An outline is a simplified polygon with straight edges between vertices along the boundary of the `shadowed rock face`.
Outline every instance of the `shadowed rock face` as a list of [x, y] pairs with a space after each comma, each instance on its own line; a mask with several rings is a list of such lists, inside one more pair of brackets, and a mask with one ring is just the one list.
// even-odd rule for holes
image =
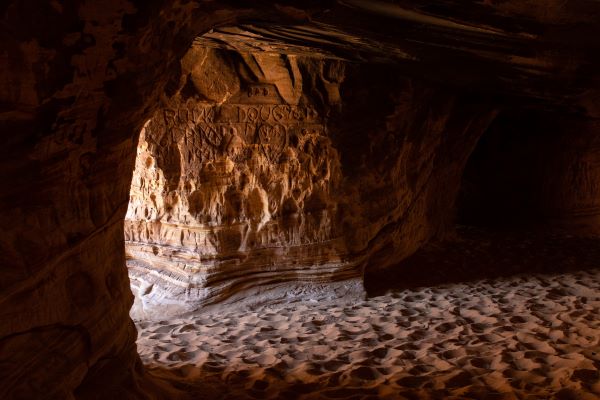
[[[197, 237], [213, 232], [213, 241], [202, 242], [215, 269], [203, 273], [215, 295], [195, 295], [198, 302], [220, 300], [239, 292], [215, 281], [228, 281], [244, 259], [266, 252], [271, 261], [284, 259], [285, 250], [298, 251], [303, 280], [324, 283], [360, 276], [363, 268], [384, 267], [394, 258], [401, 259], [445, 226], [468, 153], [496, 110], [508, 103], [579, 113], [582, 118], [597, 118], [598, 2], [582, 0], [539, 4], [533, 1], [473, 2], [344, 2], [147, 2], [119, 0], [45, 3], [11, 0], [0, 4], [0, 173], [3, 184], [0, 190], [0, 397], [9, 399], [170, 398], [146, 380], [135, 349], [136, 333], [128, 314], [133, 301], [126, 272], [123, 228], [140, 130], [146, 126], [142, 145], [152, 162], [138, 167], [143, 174], [156, 174], [145, 185], [164, 185], [165, 190], [156, 190], [156, 207], [134, 207], [126, 226], [138, 258], [144, 262], [178, 246], [189, 250]], [[230, 150], [239, 155], [256, 148], [255, 165], [248, 165], [248, 183], [241, 184], [246, 162], [225, 163], [226, 148], [220, 148], [219, 134], [210, 139], [218, 151], [190, 155], [182, 150], [188, 129], [164, 129], [187, 121], [178, 114], [189, 104], [191, 113], [230, 105], [251, 106], [239, 96], [249, 93], [245, 85], [277, 90], [278, 99], [262, 105], [313, 106], [323, 131], [298, 136], [298, 143], [282, 139], [282, 130], [243, 139]], [[271, 46], [274, 40], [319, 49], [317, 53], [351, 61], [385, 62], [396, 66], [348, 66], [338, 80], [319, 68], [329, 62], [297, 58], [298, 74], [290, 63], [273, 69], [284, 73], [244, 76], [236, 69], [249, 60], [208, 51], [204, 64], [184, 58], [195, 38], [213, 28], [247, 25], [261, 32]], [[286, 186], [283, 171], [303, 158], [311, 168]], [[263, 266], [246, 262], [254, 283], [265, 283]], [[166, 235], [167, 205], [172, 205], [171, 215], [180, 238]], [[261, 178], [260, 165], [282, 187], [274, 196], [266, 179]], [[143, 200], [153, 192], [136, 179], [133, 196]], [[329, 271], [316, 261], [325, 256], [341, 260]], [[315, 253], [303, 253], [293, 240], [306, 240]], [[211, 157], [213, 169], [190, 171], [187, 164], [208, 165]], [[180, 289], [183, 276], [175, 266], [173, 287]], [[153, 135], [165, 138], [164, 148], [151, 141]], [[176, 118], [165, 118], [165, 108], [176, 110]], [[284, 209], [289, 211], [290, 225], [284, 227]], [[210, 65], [226, 65], [218, 75]], [[188, 131], [198, 130], [195, 115]], [[285, 235], [294, 229], [309, 236]], [[241, 247], [245, 235], [256, 239]], [[226, 254], [234, 260], [218, 259], [215, 254]], [[303, 190], [295, 198], [294, 182]], [[277, 249], [266, 246], [274, 236]], [[234, 183], [228, 194], [223, 181]], [[281, 273], [282, 278], [291, 282], [292, 274]], [[165, 286], [164, 295], [178, 294]], [[313, 155], [327, 149], [328, 157]], [[296, 129], [291, 121], [285, 132]]]
[[473, 225], [501, 227], [536, 225], [557, 226], [573, 232], [598, 234], [600, 214], [600, 182], [598, 178], [600, 171], [599, 136], [600, 126], [598, 120], [586, 118], [579, 115], [565, 115], [536, 110], [513, 110], [504, 111], [484, 134], [470, 160], [464, 176], [459, 205], [459, 217], [461, 222]]

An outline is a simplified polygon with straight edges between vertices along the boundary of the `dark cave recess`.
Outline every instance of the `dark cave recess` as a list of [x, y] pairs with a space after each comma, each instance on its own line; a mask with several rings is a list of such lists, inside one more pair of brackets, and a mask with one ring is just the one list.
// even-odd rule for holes
[[600, 215], [600, 189], [597, 182], [600, 175], [600, 143], [598, 136], [599, 124], [596, 120], [574, 113], [523, 108], [509, 110], [501, 113], [482, 136], [470, 158], [465, 170], [458, 200], [458, 222], [462, 224], [506, 229], [533, 228], [563, 229], [572, 233], [598, 234]]

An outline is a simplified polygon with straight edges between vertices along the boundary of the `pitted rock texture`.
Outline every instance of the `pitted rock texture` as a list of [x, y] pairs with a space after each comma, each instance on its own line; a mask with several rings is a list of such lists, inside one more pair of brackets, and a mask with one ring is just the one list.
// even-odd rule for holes
[[176, 398], [174, 393], [167, 394], [145, 374], [136, 350], [136, 330], [129, 316], [133, 300], [125, 265], [123, 227], [140, 129], [152, 113], [174, 65], [178, 70], [180, 61], [195, 37], [216, 25], [236, 23], [237, 18], [259, 18], [274, 21], [298, 21], [299, 11], [273, 6], [251, 9], [198, 3], [166, 2], [157, 7], [138, 1], [136, 5], [124, 0], [69, 2], [36, 2], [9, 0], [0, 4], [0, 175], [5, 183], [0, 192], [0, 399], [91, 399]]
[[[155, 306], [161, 315], [171, 308], [176, 312], [194, 309], [201, 305], [239, 298], [244, 290], [264, 291], [288, 284], [283, 292], [242, 294], [250, 302], [264, 301], [270, 296], [285, 297], [295, 293], [310, 296], [323, 292], [322, 283], [340, 282], [330, 294], [340, 298], [351, 292], [355, 297], [361, 293], [360, 268], [345, 259], [347, 252], [332, 220], [337, 214], [337, 204], [333, 199], [342, 182], [340, 160], [328, 134], [325, 116], [339, 105], [339, 86], [344, 76], [343, 64], [336, 61], [304, 60], [277, 54], [245, 54], [193, 47], [182, 60], [182, 77], [178, 94], [169, 100], [142, 129], [125, 230], [131, 277], [142, 308], [134, 307], [133, 315], [151, 315]], [[322, 103], [316, 103], [307, 92], [312, 85], [327, 89], [318, 93]]]
[[[352, 65], [336, 60], [270, 53], [243, 53], [193, 46], [183, 60], [179, 89], [145, 125], [142, 130], [125, 227], [128, 264], [136, 298], [132, 315], [139, 318], [176, 314], [219, 303], [241, 302], [255, 304], [298, 297], [308, 299], [361, 297], [363, 268], [382, 268], [411, 254], [422, 242], [443, 231], [452, 215], [454, 194], [450, 188], [444, 201], [431, 199], [442, 184], [454, 187], [475, 141], [495, 115], [493, 107], [466, 105], [454, 96], [407, 79], [393, 78], [393, 68]], [[453, 115], [460, 106], [460, 116]]]

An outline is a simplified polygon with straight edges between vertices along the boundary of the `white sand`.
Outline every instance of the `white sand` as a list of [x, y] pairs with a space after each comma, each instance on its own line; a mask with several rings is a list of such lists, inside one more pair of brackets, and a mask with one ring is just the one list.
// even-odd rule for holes
[[249, 311], [234, 311], [174, 320], [138, 323], [139, 335], [138, 348], [144, 362], [159, 375], [171, 375], [177, 377], [179, 387], [200, 398], [245, 399], [316, 399], [600, 399], [600, 269], [559, 275], [518, 276], [509, 278], [394, 292], [349, 306], [298, 303]]

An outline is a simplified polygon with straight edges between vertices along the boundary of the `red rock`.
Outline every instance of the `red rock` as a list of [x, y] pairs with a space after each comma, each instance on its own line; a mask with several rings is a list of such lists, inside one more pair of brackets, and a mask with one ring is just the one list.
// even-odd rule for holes
[[[9, 0], [0, 4], [0, 145], [1, 203], [0, 267], [0, 399], [174, 398], [146, 377], [135, 350], [136, 333], [128, 313], [133, 301], [125, 266], [123, 227], [140, 131], [150, 118], [143, 139], [163, 133], [164, 142], [148, 143], [146, 158], [136, 163], [150, 179], [145, 185], [159, 185], [155, 209], [141, 207], [145, 192], [132, 193], [135, 206], [126, 221], [130, 254], [171, 262], [176, 257], [198, 257], [189, 224], [213, 226], [198, 244], [203, 252], [211, 251], [207, 264], [194, 264], [202, 274], [171, 266], [171, 284], [185, 292], [190, 277], [200, 278], [192, 297], [197, 303], [250, 296], [238, 285], [259, 287], [282, 279], [288, 286], [295, 276], [318, 285], [360, 279], [365, 268], [384, 268], [404, 258], [433, 236], [445, 233], [464, 165], [477, 140], [500, 107], [530, 103], [562, 113], [580, 109], [584, 119], [596, 115], [593, 99], [597, 98], [598, 4], [582, 0], [538, 6], [535, 2], [506, 1], [477, 3], [466, 7], [450, 1], [433, 10], [429, 2], [413, 2], [410, 8], [392, 3], [343, 2], [230, 3], [136, 2], [121, 0], [74, 2], [37, 2]], [[279, 129], [264, 129], [255, 147], [243, 137], [228, 142], [225, 151], [237, 156], [249, 149], [250, 174], [242, 178], [243, 163], [230, 163], [215, 151], [212, 164], [187, 176], [187, 157], [200, 167], [199, 156], [183, 153], [178, 133], [161, 128], [157, 112], [172, 103], [178, 91], [192, 89], [209, 102], [233, 102], [236, 90], [256, 73], [255, 65], [240, 73], [215, 50], [205, 50], [203, 63], [180, 64], [194, 39], [204, 33], [220, 34], [241, 23], [263, 47], [301, 56], [313, 53], [349, 61], [354, 66], [342, 72], [341, 63], [307, 62], [306, 69], [259, 56], [268, 67], [262, 82], [245, 95], [270, 95], [273, 84], [285, 104], [314, 104], [323, 131], [288, 141]], [[292, 173], [273, 170], [280, 162], [297, 169], [296, 187], [283, 179]], [[161, 218], [170, 213], [180, 222], [168, 235]], [[205, 136], [207, 145], [225, 146], [219, 133]], [[161, 272], [156, 282], [167, 298], [166, 273]], [[292, 110], [293, 118], [312, 118], [303, 107]], [[240, 264], [262, 274], [245, 279]], [[231, 179], [237, 180], [231, 191], [222, 190]], [[196, 180], [211, 190], [191, 187]], [[355, 61], [367, 61], [373, 65], [358, 67]], [[182, 87], [187, 74], [192, 84]], [[242, 118], [255, 118], [249, 111]]]

